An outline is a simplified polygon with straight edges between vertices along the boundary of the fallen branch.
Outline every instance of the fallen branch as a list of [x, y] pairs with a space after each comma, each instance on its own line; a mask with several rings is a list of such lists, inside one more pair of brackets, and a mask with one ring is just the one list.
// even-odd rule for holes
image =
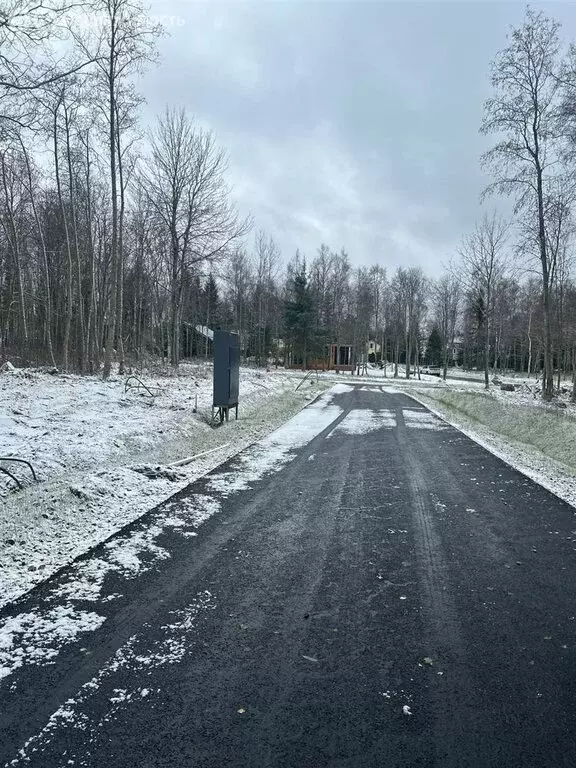
[[192, 462], [196, 459], [209, 454], [216, 451], [224, 448], [230, 445], [230, 441], [228, 443], [221, 445], [209, 450], [200, 453], [194, 456], [183, 459], [172, 463], [167, 466], [173, 467], [183, 466], [188, 464]]
[[23, 464], [27, 465], [31, 472], [33, 477], [34, 481], [37, 481], [37, 476], [33, 467], [31, 463], [24, 459], [13, 457], [0, 457], [0, 461], [10, 462], [14, 462]]

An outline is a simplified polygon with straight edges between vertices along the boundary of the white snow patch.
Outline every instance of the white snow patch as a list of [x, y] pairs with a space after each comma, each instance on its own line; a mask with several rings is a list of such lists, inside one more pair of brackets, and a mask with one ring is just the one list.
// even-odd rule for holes
[[211, 496], [204, 494], [193, 494], [191, 496], [168, 502], [164, 505], [164, 509], [169, 512], [173, 510], [177, 512], [177, 516], [167, 516], [167, 520], [179, 519], [186, 525], [194, 527], [198, 527], [209, 518], [221, 511], [221, 504], [219, 500]]
[[352, 409], [346, 416], [337, 426], [330, 435], [341, 433], [349, 435], [363, 435], [384, 428], [392, 428], [396, 427], [396, 419], [393, 411], [386, 409], [375, 411], [364, 409]]
[[114, 703], [119, 703], [128, 701], [132, 698], [132, 694], [126, 689], [114, 689], [114, 696], [110, 697], [110, 701]]
[[251, 487], [251, 483], [261, 479], [272, 471], [278, 471], [295, 456], [295, 451], [306, 445], [330, 426], [342, 413], [342, 409], [338, 406], [329, 403], [329, 395], [334, 392], [334, 387], [327, 395], [299, 413], [278, 429], [249, 450], [239, 456], [240, 464], [239, 469], [217, 474], [209, 479], [209, 486], [211, 490], [225, 497]]
[[[197, 536], [195, 532], [183, 530], [186, 526], [196, 527], [221, 509], [219, 501], [207, 495], [197, 494], [176, 502], [169, 502], [165, 507], [166, 513], [160, 514], [154, 523], [143, 530], [116, 537], [104, 546], [105, 553], [104, 557], [95, 557], [73, 566], [71, 577], [52, 591], [50, 598], [54, 600], [64, 598], [71, 600], [107, 601], [116, 595], [102, 596], [101, 592], [105, 578], [111, 572], [119, 573], [126, 578], [134, 578], [139, 574], [152, 568], [158, 561], [168, 559], [171, 555], [166, 549], [156, 544], [156, 539], [164, 532], [165, 528], [171, 528], [184, 537]], [[178, 515], [168, 513], [173, 509], [177, 509]]]
[[416, 410], [404, 409], [402, 411], [405, 423], [407, 428], [437, 431], [448, 429], [447, 425], [430, 412], [425, 410]]
[[162, 523], [164, 527], [173, 528], [178, 528], [182, 527], [186, 525], [186, 521], [180, 518], [174, 516], [172, 517], [168, 516], [166, 517], [162, 517]]
[[355, 387], [344, 384], [338, 383], [331, 387], [329, 391], [332, 395], [345, 394], [354, 391]]
[[142, 555], [150, 556], [156, 561], [170, 558], [170, 552], [156, 544], [155, 540], [165, 531], [161, 524], [153, 524], [140, 531], [136, 531], [127, 537], [116, 538], [104, 545], [113, 566], [117, 566], [126, 576], [135, 576], [145, 568], [142, 561]]
[[[105, 725], [121, 707], [127, 706], [137, 699], [151, 695], [148, 687], [133, 689], [113, 686], [116, 673], [126, 669], [147, 672], [152, 669], [180, 662], [193, 648], [192, 630], [201, 611], [214, 609], [216, 604], [210, 592], [204, 591], [198, 595], [186, 609], [174, 613], [175, 621], [161, 627], [164, 634], [149, 649], [146, 645], [147, 637], [136, 635], [132, 636], [99, 671], [96, 676], [83, 685], [74, 697], [70, 698], [52, 714], [40, 732], [28, 739], [15, 758], [8, 765], [16, 766], [28, 764], [32, 753], [41, 753], [50, 742], [55, 731], [67, 728], [85, 732], [85, 743], [95, 740]], [[96, 721], [90, 705], [90, 698], [107, 685], [111, 693], [108, 697], [110, 708]]]
[[58, 655], [63, 646], [74, 641], [80, 633], [97, 630], [103, 623], [106, 618], [93, 612], [79, 611], [69, 605], [54, 607], [45, 613], [37, 610], [7, 618], [0, 626], [0, 679], [8, 676], [24, 665], [40, 665], [45, 664]]
[[101, 592], [104, 578], [111, 570], [115, 570], [111, 563], [100, 558], [94, 557], [73, 566], [71, 577], [51, 593], [51, 598], [84, 601], [93, 601], [101, 599]]

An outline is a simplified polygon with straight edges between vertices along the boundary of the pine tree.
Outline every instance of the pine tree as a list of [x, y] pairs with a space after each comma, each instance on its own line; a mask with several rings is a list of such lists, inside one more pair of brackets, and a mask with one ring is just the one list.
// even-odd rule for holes
[[305, 262], [292, 279], [291, 291], [292, 299], [287, 301], [285, 307], [285, 324], [287, 339], [292, 351], [292, 361], [305, 367], [312, 351], [313, 341], [314, 319], [315, 315], [312, 296], [308, 282]]
[[441, 334], [437, 326], [434, 326], [432, 329], [428, 339], [426, 350], [426, 359], [429, 366], [440, 366], [442, 359], [443, 346]]

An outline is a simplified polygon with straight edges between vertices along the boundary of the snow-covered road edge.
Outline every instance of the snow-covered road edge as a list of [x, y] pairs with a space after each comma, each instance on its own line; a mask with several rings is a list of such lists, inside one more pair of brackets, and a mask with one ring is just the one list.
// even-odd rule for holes
[[[75, 641], [86, 633], [97, 630], [106, 619], [109, 603], [121, 597], [107, 581], [108, 575], [117, 574], [116, 587], [154, 568], [162, 561], [172, 558], [171, 546], [160, 538], [170, 530], [178, 539], [198, 536], [197, 530], [205, 521], [221, 512], [223, 500], [250, 488], [255, 483], [270, 475], [278, 472], [298, 455], [298, 451], [327, 429], [342, 413], [342, 409], [331, 401], [339, 388], [335, 387], [300, 410], [291, 418], [264, 438], [244, 449], [233, 459], [209, 473], [201, 483], [191, 486], [185, 493], [167, 500], [147, 513], [146, 519], [133, 521], [100, 545], [97, 552], [91, 550], [52, 579], [45, 589], [41, 600], [18, 613], [18, 603], [10, 607], [4, 620], [0, 622], [0, 682], [24, 666], [45, 664], [59, 654], [61, 648]], [[85, 610], [88, 601], [95, 610]]]
[[461, 432], [476, 443], [528, 478], [540, 485], [560, 499], [574, 507], [576, 512], [576, 477], [570, 473], [569, 468], [535, 450], [521, 443], [512, 443], [485, 427], [478, 425], [471, 427], [453, 419], [448, 413], [441, 409], [422, 393], [417, 394], [405, 391], [407, 395], [426, 408], [443, 421]]
[[[153, 480], [133, 470], [135, 464], [113, 465], [100, 469], [96, 466], [53, 478], [37, 485], [30, 486], [0, 501], [4, 508], [1, 512], [0, 539], [0, 608], [15, 601], [35, 587], [54, 576], [99, 545], [109, 540], [196, 480], [210, 472], [250, 446], [264, 438], [304, 408], [316, 394], [326, 388], [325, 382], [294, 392], [294, 384], [291, 378], [274, 386], [260, 396], [242, 409], [241, 419], [214, 431], [205, 427], [202, 440], [208, 440], [222, 448], [185, 467], [169, 468], [164, 465], [150, 465], [151, 470], [160, 469], [161, 475]], [[180, 436], [177, 450], [187, 449]], [[188, 450], [183, 456], [195, 454], [197, 450]]]

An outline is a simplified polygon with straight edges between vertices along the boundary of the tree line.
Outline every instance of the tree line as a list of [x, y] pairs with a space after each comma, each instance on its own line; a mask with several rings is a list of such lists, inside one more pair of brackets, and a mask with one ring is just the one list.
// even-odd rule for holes
[[[239, 215], [226, 179], [227, 155], [212, 133], [183, 111], [168, 107], [151, 128], [142, 126], [137, 78], [157, 60], [157, 40], [163, 33], [138, 0], [2, 0], [0, 32], [0, 359], [108, 375], [115, 360], [121, 373], [127, 363], [158, 357], [177, 367], [181, 358], [209, 353], [209, 341], [197, 327], [236, 329], [241, 335], [242, 355], [259, 363], [277, 360], [305, 366], [326, 358], [330, 345], [351, 344], [357, 358], [369, 355], [396, 375], [410, 376], [423, 363], [447, 368], [454, 364], [483, 370], [487, 388], [493, 371], [504, 368], [539, 376], [546, 399], [576, 370], [576, 288], [573, 271], [576, 128], [576, 48], [562, 40], [557, 22], [530, 9], [491, 64], [492, 95], [485, 104], [481, 132], [495, 141], [481, 160], [491, 178], [484, 197], [493, 197], [495, 208], [482, 214], [474, 231], [465, 235], [456, 254], [438, 253], [438, 262], [449, 262], [440, 277], [431, 281], [418, 266], [388, 271], [381, 265], [354, 267], [347, 252], [321, 243], [314, 255], [295, 254], [286, 264], [273, 237]], [[513, 214], [505, 219], [495, 207], [502, 195], [513, 198]]]

